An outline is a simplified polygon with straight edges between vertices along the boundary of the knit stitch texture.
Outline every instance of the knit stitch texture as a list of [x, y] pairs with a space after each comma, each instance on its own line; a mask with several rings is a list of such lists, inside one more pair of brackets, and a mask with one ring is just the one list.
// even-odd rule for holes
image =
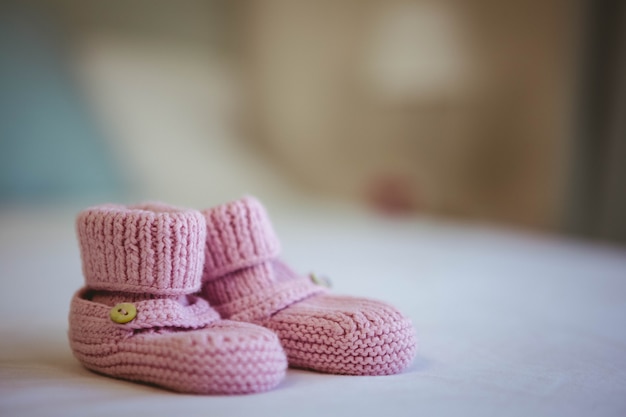
[[[276, 335], [264, 328], [247, 323], [223, 320], [207, 301], [191, 294], [200, 289], [206, 231], [205, 221], [200, 213], [156, 204], [132, 207], [105, 205], [84, 210], [77, 218], [77, 228], [86, 286], [75, 294], [71, 303], [69, 321], [70, 345], [75, 356], [86, 368], [109, 376], [152, 384], [180, 392], [203, 394], [235, 394], [265, 391], [276, 386], [284, 377], [287, 364], [284, 352]], [[126, 323], [115, 322], [110, 315], [111, 309], [120, 303], [129, 303], [136, 308], [136, 316]]]
[[202, 295], [226, 318], [263, 325], [277, 334], [286, 352], [290, 366], [338, 374], [363, 375], [384, 375], [399, 373], [412, 362], [417, 350], [415, 332], [410, 320], [388, 304], [368, 299], [332, 295], [323, 287], [314, 284], [306, 277], [297, 274], [278, 258], [280, 247], [266, 212], [262, 205], [255, 198], [246, 198], [203, 211], [207, 227]]

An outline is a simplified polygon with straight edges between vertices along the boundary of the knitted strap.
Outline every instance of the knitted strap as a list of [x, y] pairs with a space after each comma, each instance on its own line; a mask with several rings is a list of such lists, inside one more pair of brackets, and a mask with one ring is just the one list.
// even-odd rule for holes
[[272, 227], [267, 214], [263, 207], [256, 199], [249, 197], [204, 211], [207, 228], [205, 255], [204, 280], [210, 280], [239, 269], [276, 257], [280, 251], [280, 245]]
[[79, 315], [102, 319], [121, 329], [133, 330], [165, 327], [188, 328], [198, 328], [203, 327], [220, 319], [219, 314], [203, 299], [193, 296], [188, 296], [189, 305], [184, 305], [173, 299], [156, 299], [132, 302], [137, 310], [137, 315], [132, 321], [122, 324], [118, 324], [112, 321], [109, 316], [112, 307], [81, 298], [85, 291], [81, 290], [74, 297], [72, 311]]
[[144, 329], [158, 327], [196, 328], [204, 326], [220, 319], [218, 312], [209, 306], [208, 302], [195, 296], [188, 296], [192, 304], [187, 306], [183, 306], [177, 301], [170, 299], [163, 299], [147, 300], [133, 303], [137, 309], [137, 317], [129, 323], [120, 325], [120, 326], [134, 329]]
[[214, 308], [223, 316], [233, 320], [250, 322], [261, 321], [292, 304], [320, 293], [327, 292], [326, 288], [314, 285], [307, 278], [301, 278], [276, 284], [264, 291], [259, 292], [247, 297], [240, 298]]
[[80, 212], [76, 222], [84, 275], [87, 285], [92, 289], [162, 295], [175, 295], [192, 293], [200, 289], [206, 231], [204, 219], [200, 213], [192, 210], [185, 210], [159, 204], [130, 207], [109, 205], [93, 207]]

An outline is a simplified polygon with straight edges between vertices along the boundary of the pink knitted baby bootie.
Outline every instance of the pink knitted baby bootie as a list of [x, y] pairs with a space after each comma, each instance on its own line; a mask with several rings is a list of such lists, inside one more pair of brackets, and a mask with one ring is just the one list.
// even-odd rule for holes
[[199, 212], [160, 205], [147, 205], [129, 208], [121, 206], [107, 205], [84, 210], [77, 218], [77, 228], [86, 287], [78, 291], [72, 299], [69, 318], [69, 339], [74, 355], [86, 368], [109, 376], [148, 383], [181, 392], [203, 394], [234, 394], [264, 391], [276, 386], [285, 375], [287, 364], [284, 352], [276, 335], [264, 328], [247, 323], [222, 320], [207, 301], [192, 294], [200, 290], [206, 231], [205, 220]]
[[286, 352], [291, 366], [338, 374], [363, 375], [382, 375], [398, 373], [411, 363], [416, 353], [416, 338], [411, 322], [394, 308], [384, 303], [366, 299], [331, 295], [323, 287], [313, 284], [309, 278], [298, 275], [278, 259], [279, 244], [262, 204], [252, 198], [244, 199], [204, 211], [207, 227], [206, 255], [203, 279], [203, 295], [225, 318], [259, 324], [276, 332]]

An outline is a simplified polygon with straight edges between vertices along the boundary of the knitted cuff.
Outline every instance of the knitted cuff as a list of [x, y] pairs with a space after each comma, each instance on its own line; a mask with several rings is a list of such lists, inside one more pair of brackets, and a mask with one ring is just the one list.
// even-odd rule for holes
[[206, 229], [204, 219], [199, 212], [171, 207], [163, 204], [155, 203], [128, 207], [117, 205], [106, 205], [89, 208], [79, 213], [76, 223], [84, 276], [88, 287], [99, 290], [170, 295], [188, 294], [200, 290], [204, 257], [204, 244]]
[[268, 215], [260, 202], [251, 197], [246, 197], [239, 200], [203, 211], [207, 226], [204, 273], [203, 280], [210, 280], [230, 272], [268, 260], [277, 256], [280, 251], [280, 245], [272, 227]]

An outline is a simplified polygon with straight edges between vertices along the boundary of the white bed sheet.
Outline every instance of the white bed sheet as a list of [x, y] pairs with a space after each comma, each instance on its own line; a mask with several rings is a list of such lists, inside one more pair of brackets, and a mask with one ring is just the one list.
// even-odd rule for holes
[[271, 392], [246, 396], [198, 396], [177, 394], [149, 386], [111, 379], [87, 371], [73, 358], [66, 339], [68, 306], [71, 295], [82, 283], [79, 257], [73, 230], [74, 209], [46, 208], [4, 209], [0, 214], [0, 416], [237, 416], [250, 415], [263, 416], [397, 416], [438, 415], [551, 416], [626, 415], [626, 252], [622, 249], [468, 225], [444, 223], [426, 219], [384, 220], [350, 208], [315, 208], [279, 211], [271, 213], [283, 244], [285, 259], [301, 272], [313, 271], [331, 276], [335, 292], [373, 297], [395, 304], [414, 320], [421, 346], [415, 363], [403, 374], [385, 377], [353, 377], [329, 375], [290, 369], [284, 382]]

